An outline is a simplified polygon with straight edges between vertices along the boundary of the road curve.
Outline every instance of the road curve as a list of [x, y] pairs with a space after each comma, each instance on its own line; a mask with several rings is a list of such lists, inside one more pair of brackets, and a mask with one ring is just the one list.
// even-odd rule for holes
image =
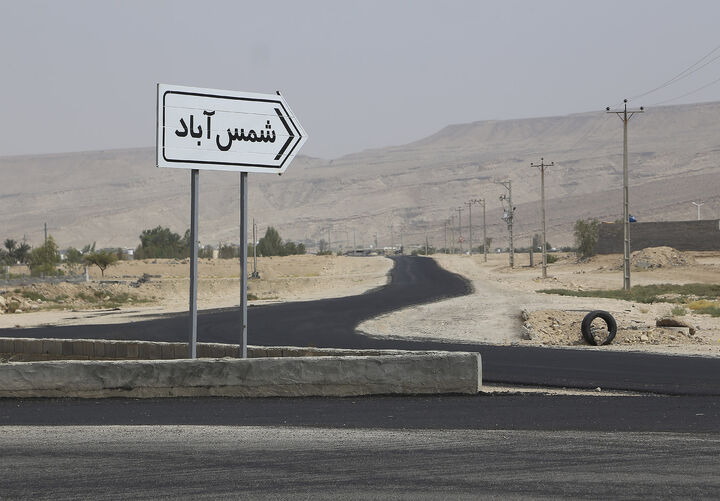
[[[688, 357], [578, 349], [556, 349], [521, 346], [503, 346], [369, 338], [355, 331], [356, 326], [368, 318], [409, 306], [467, 294], [472, 290], [470, 283], [462, 277], [443, 270], [431, 258], [409, 257], [393, 257], [394, 263], [389, 284], [362, 295], [308, 302], [295, 302], [249, 308], [248, 314], [249, 343], [261, 345], [284, 345], [353, 348], [372, 348], [469, 351], [479, 351], [483, 357], [483, 378], [488, 382], [564, 387], [616, 389], [679, 395], [720, 395], [720, 358]], [[177, 314], [158, 319], [128, 324], [50, 327], [0, 330], [0, 336], [75, 338], [131, 339], [158, 341], [184, 341], [187, 337], [187, 315]], [[239, 339], [238, 309], [202, 311], [198, 321], [199, 341], [237, 343]]]

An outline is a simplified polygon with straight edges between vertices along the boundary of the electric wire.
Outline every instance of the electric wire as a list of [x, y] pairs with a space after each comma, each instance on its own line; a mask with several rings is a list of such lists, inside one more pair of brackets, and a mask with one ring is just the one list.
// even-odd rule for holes
[[720, 55], [718, 55], [698, 67], [695, 67], [702, 63], [709, 57], [720, 49], [720, 44], [708, 53], [684, 70], [676, 75], [672, 78], [658, 86], [652, 89], [629, 99], [631, 101], [638, 98], [643, 97], [662, 89], [693, 74], [716, 60], [720, 58]]
[[696, 93], [719, 82], [720, 82], [720, 76], [718, 78], [694, 90], [673, 98], [657, 102], [650, 105], [651, 106], [655, 106], [660, 105], [674, 101], [688, 96]]

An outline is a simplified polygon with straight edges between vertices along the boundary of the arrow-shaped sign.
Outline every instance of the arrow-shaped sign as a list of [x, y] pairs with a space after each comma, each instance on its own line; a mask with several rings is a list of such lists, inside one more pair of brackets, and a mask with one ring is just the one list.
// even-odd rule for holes
[[157, 167], [283, 173], [308, 137], [282, 96], [165, 85], [158, 84], [157, 133]]

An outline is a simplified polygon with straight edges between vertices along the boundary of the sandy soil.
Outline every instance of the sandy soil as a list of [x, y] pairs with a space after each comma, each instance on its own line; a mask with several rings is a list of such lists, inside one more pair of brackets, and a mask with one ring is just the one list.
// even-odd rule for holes
[[[189, 269], [188, 261], [159, 260], [124, 261], [106, 270], [103, 284], [98, 268], [90, 268], [91, 284], [37, 284], [29, 287], [0, 289], [0, 295], [6, 303], [15, 300], [21, 305], [22, 313], [0, 313], [0, 328], [46, 325], [75, 325], [93, 323], [116, 323], [152, 318], [164, 313], [188, 311]], [[257, 269], [260, 277], [248, 280], [248, 293], [258, 297], [249, 304], [286, 301], [309, 300], [356, 295], [386, 284], [392, 261], [383, 257], [355, 257], [303, 255], [297, 256], [258, 258]], [[240, 269], [239, 260], [199, 260], [198, 305], [200, 309], [231, 307], [239, 304], [239, 285]], [[31, 291], [49, 298], [65, 297], [57, 301], [45, 301], [29, 300], [16, 291]], [[124, 293], [129, 296], [121, 305], [111, 305], [113, 299]], [[99, 298], [96, 304], [83, 299], [83, 297]], [[138, 280], [144, 275], [148, 280], [138, 284]]]
[[[471, 280], [475, 289], [472, 295], [390, 313], [363, 323], [358, 328], [370, 336], [429, 339], [463, 342], [574, 347], [578, 349], [639, 351], [720, 356], [720, 319], [691, 312], [679, 318], [696, 328], [697, 332], [693, 336], [654, 327], [656, 319], [668, 315], [675, 304], [667, 303], [643, 304], [611, 299], [583, 298], [537, 293], [537, 289], [558, 288], [574, 289], [617, 289], [622, 287], [622, 259], [620, 255], [598, 256], [580, 264], [573, 255], [564, 255], [559, 262], [548, 265], [548, 278], [542, 280], [540, 266], [530, 268], [528, 254], [516, 255], [515, 269], [508, 268], [508, 254], [493, 254], [485, 264], [482, 256], [439, 255], [431, 256], [442, 266]], [[632, 269], [632, 285], [643, 285], [663, 283], [720, 283], [720, 253], [681, 253], [686, 264], [672, 265], [666, 251], [657, 256], [651, 252], [634, 256], [633, 263], [644, 267]], [[601, 309], [611, 312], [618, 322], [618, 333], [612, 345], [594, 347], [583, 343], [579, 323], [588, 310]], [[527, 319], [522, 318], [522, 310], [528, 311]]]

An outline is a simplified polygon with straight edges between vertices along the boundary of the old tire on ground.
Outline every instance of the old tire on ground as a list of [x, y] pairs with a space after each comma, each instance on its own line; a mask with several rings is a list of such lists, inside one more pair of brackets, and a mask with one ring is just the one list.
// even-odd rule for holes
[[598, 344], [591, 332], [591, 325], [594, 319], [601, 318], [606, 323], [608, 330], [608, 336], [600, 345], [607, 345], [611, 343], [617, 332], [617, 325], [615, 319], [609, 312], [602, 310], [595, 310], [587, 314], [584, 318], [581, 325], [581, 329], [583, 337], [589, 344], [594, 345], [598, 345]]

